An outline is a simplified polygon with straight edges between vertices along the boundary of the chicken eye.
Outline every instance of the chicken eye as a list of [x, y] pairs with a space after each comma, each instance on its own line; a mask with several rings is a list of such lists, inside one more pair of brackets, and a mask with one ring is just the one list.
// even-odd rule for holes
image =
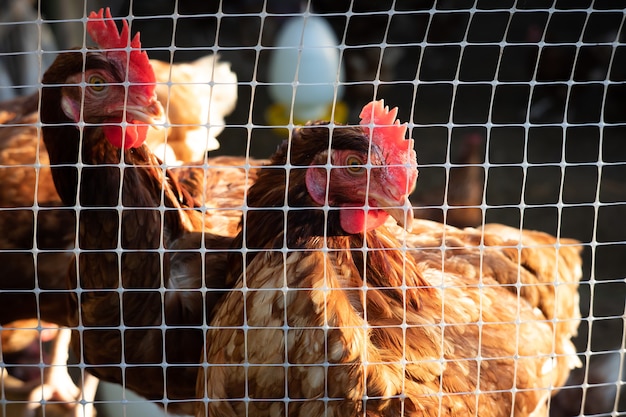
[[96, 92], [100, 92], [104, 90], [106, 88], [106, 84], [105, 79], [100, 76], [96, 75], [93, 75], [89, 77], [88, 82], [89, 86], [92, 90]]
[[347, 168], [350, 173], [357, 174], [361, 173], [366, 169], [363, 165], [363, 163], [359, 157], [352, 155], [354, 156], [348, 156], [346, 159], [346, 164]]

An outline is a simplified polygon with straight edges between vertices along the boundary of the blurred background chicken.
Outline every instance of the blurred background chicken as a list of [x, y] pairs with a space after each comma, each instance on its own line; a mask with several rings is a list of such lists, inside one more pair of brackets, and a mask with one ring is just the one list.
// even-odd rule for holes
[[[244, 228], [235, 241], [247, 249], [245, 257], [235, 251], [230, 257], [230, 278], [237, 282], [216, 310], [207, 334], [205, 360], [209, 365], [198, 375], [198, 395], [212, 400], [197, 407], [196, 416], [257, 415], [425, 415], [546, 416], [550, 397], [565, 381], [571, 369], [580, 365], [572, 340], [580, 320], [577, 289], [581, 274], [580, 248], [574, 240], [497, 225], [488, 225], [482, 230], [462, 230], [425, 220], [417, 221], [411, 234], [403, 229], [415, 224], [408, 200], [418, 178], [412, 139], [405, 140], [406, 127], [394, 119], [398, 110], [388, 111], [381, 102], [372, 102], [361, 111], [362, 127], [346, 127], [317, 122], [297, 129], [271, 159], [272, 169], [262, 168], [248, 192]], [[281, 169], [289, 161], [290, 170]]]
[[187, 63], [178, 63], [172, 64], [157, 60], [150, 60], [158, 81], [156, 93], [166, 112], [169, 124], [167, 129], [151, 131], [146, 142], [156, 155], [170, 165], [193, 161], [202, 161], [206, 156], [207, 151], [218, 149], [220, 145], [216, 137], [224, 130], [225, 124], [224, 118], [234, 110], [237, 100], [237, 77], [227, 62], [219, 62], [219, 55], [208, 55]]
[[[227, 184], [229, 175], [207, 176], [204, 169], [211, 160], [201, 162], [201, 175], [182, 175], [187, 167], [176, 168], [185, 183], [202, 186], [190, 193], [144, 144], [148, 137], [148, 123], [158, 124], [165, 113], [157, 98], [157, 79], [145, 52], [132, 51], [129, 59], [124, 51], [88, 52], [85, 64], [83, 54], [70, 52], [61, 54], [44, 74], [40, 113], [42, 143], [37, 135], [29, 138], [49, 160], [43, 164], [52, 167], [45, 174], [58, 192], [53, 204], [70, 207], [66, 212], [79, 228], [69, 242], [87, 251], [76, 260], [70, 250], [59, 261], [70, 274], [68, 281], [63, 274], [49, 278], [60, 289], [65, 288], [62, 317], [43, 315], [42, 298], [35, 300], [42, 318], [74, 327], [80, 322], [86, 330], [74, 330], [72, 338], [73, 352], [101, 379], [119, 383], [151, 400], [164, 400], [169, 410], [184, 411], [188, 400], [194, 397], [196, 368], [202, 344], [202, 330], [189, 328], [206, 320], [224, 285], [225, 256], [218, 253], [204, 256], [189, 251], [204, 248], [225, 248], [228, 238], [208, 233], [214, 222], [219, 230], [235, 230], [240, 218], [230, 215], [211, 220], [199, 210], [201, 204], [210, 215], [203, 193], [214, 184], [230, 189], [222, 201], [242, 200], [244, 190], [235, 184]], [[119, 35], [109, 13], [90, 14], [87, 31], [102, 50], [126, 47], [128, 33], [126, 21]], [[236, 169], [242, 184], [254, 179], [254, 170], [250, 170], [250, 162], [235, 158]], [[127, 104], [119, 75], [126, 73], [127, 59], [130, 85]], [[124, 177], [121, 203], [128, 208], [119, 218], [117, 209], [122, 172]], [[118, 259], [114, 249], [119, 239], [123, 249], [140, 249], [140, 253], [130, 251]], [[79, 160], [84, 162], [79, 181], [73, 165]], [[129, 123], [125, 131], [112, 124], [124, 119]], [[165, 361], [175, 365], [164, 374], [160, 364]], [[163, 257], [153, 251], [163, 244], [168, 252]], [[50, 286], [45, 277], [38, 276], [37, 286]], [[81, 133], [75, 124], [83, 120], [89, 124]], [[113, 327], [122, 322], [131, 327], [122, 332]], [[81, 204], [80, 217], [76, 220], [73, 205]], [[84, 98], [77, 84], [84, 79], [86, 83]], [[6, 296], [11, 303], [18, 299], [16, 291]], [[158, 327], [163, 322], [172, 327], [163, 333]], [[18, 314], [37, 314], [23, 306]], [[138, 35], [131, 42], [133, 48], [140, 47]], [[243, 203], [239, 201], [229, 211], [241, 210]], [[197, 290], [202, 286], [211, 289], [204, 296]], [[118, 167], [122, 157], [126, 165], [123, 172]], [[163, 285], [168, 289], [163, 296], [157, 289]], [[78, 284], [82, 290], [79, 296], [74, 293]], [[161, 216], [160, 205], [169, 207]], [[51, 314], [61, 314], [50, 305]], [[93, 329], [106, 325], [109, 331]], [[33, 296], [32, 287], [24, 296]], [[24, 128], [12, 122], [9, 127]], [[120, 298], [120, 285], [126, 290]], [[235, 224], [223, 226], [224, 221]], [[120, 368], [123, 357], [125, 366]]]

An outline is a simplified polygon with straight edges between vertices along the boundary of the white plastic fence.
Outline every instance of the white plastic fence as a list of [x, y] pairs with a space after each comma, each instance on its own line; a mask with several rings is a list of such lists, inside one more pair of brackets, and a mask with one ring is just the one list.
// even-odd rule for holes
[[[567, 386], [551, 402], [553, 416], [601, 415], [619, 416], [626, 412], [626, 402], [620, 394], [624, 384], [624, 311], [626, 296], [626, 57], [625, 1], [618, 0], [523, 0], [363, 1], [359, 0], [319, 1], [242, 0], [238, 1], [40, 1], [0, 0], [0, 99], [7, 99], [39, 90], [39, 79], [58, 51], [89, 45], [83, 28], [89, 11], [110, 6], [114, 17], [129, 19], [132, 32], [140, 31], [142, 44], [151, 58], [178, 63], [217, 53], [237, 76], [237, 105], [223, 122], [208, 121], [223, 130], [217, 138], [221, 147], [208, 155], [246, 155], [267, 158], [295, 124], [319, 114], [355, 124], [361, 106], [375, 98], [384, 98], [387, 104], [399, 107], [399, 119], [408, 122], [410, 135], [415, 139], [420, 175], [412, 200], [418, 215], [465, 226], [496, 222], [578, 239], [584, 247], [583, 281], [580, 286], [582, 321], [575, 343], [584, 367], [573, 373]], [[101, 415], [140, 415], [143, 399], [120, 395], [116, 412], [101, 404], [118, 402], [101, 391], [96, 402]], [[298, 73], [286, 82], [278, 81], [287, 64], [273, 63], [280, 51], [305, 42], [293, 56]], [[0, 385], [0, 416], [11, 416], [12, 403], [5, 384]], [[305, 101], [318, 93], [322, 114]], [[275, 107], [280, 94], [287, 95], [284, 115]], [[280, 33], [292, 22], [298, 22], [289, 35], [280, 43]], [[330, 61], [318, 60], [320, 51], [332, 51]], [[0, 364], [8, 368], [16, 366], [2, 355]], [[475, 210], [460, 211], [458, 207], [466, 204]], [[42, 360], [33, 363], [45, 369]]]

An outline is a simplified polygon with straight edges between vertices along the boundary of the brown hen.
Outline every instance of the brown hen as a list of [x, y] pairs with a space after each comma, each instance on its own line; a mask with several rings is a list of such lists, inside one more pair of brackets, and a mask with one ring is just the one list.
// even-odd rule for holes
[[[204, 218], [193, 197], [181, 187], [176, 178], [143, 143], [146, 139], [148, 126], [163, 115], [162, 107], [155, 98], [156, 78], [145, 53], [140, 51], [139, 37], [132, 38], [130, 58], [124, 49], [128, 44], [128, 26], [125, 21], [120, 34], [109, 15], [101, 12], [90, 15], [87, 25], [88, 32], [103, 51], [61, 53], [43, 77], [40, 114], [43, 140], [48, 151], [54, 184], [63, 204], [77, 210], [77, 258], [72, 259], [69, 284], [71, 301], [78, 307], [71, 312], [69, 323], [73, 328], [72, 347], [90, 371], [101, 379], [119, 383], [145, 397], [167, 403], [168, 411], [192, 413], [188, 401], [194, 398], [199, 355], [203, 342], [202, 330], [197, 327], [206, 322], [225, 284], [226, 253], [222, 252], [200, 252], [201, 248], [225, 248], [230, 246], [230, 238], [209, 234]], [[126, 79], [131, 83], [127, 93], [122, 84]]]
[[246, 255], [243, 273], [238, 263], [242, 256], [232, 255], [236, 285], [221, 302], [206, 334], [205, 369], [198, 376], [198, 395], [206, 399], [196, 412], [196, 416], [315, 416], [320, 415], [367, 416], [533, 416], [546, 415], [549, 396], [576, 363], [570, 337], [576, 330], [579, 315], [575, 290], [580, 274], [580, 259], [576, 242], [527, 231], [520, 232], [498, 226], [468, 233], [425, 221], [418, 222], [416, 233], [404, 237], [405, 232], [385, 224], [389, 213], [401, 224], [409, 224], [413, 214], [406, 203], [417, 176], [412, 140], [404, 140], [405, 128], [394, 122], [396, 112], [387, 112], [379, 102], [365, 107], [360, 127], [327, 126], [318, 123], [296, 130], [271, 159], [272, 166], [261, 170], [247, 197], [248, 210], [238, 240]]
[[235, 236], [241, 228], [240, 223], [242, 212], [245, 208], [245, 196], [250, 185], [255, 182], [260, 168], [268, 163], [268, 160], [250, 158], [238, 156], [217, 156], [206, 159], [204, 163], [187, 163], [179, 167], [170, 168], [178, 180], [181, 187], [189, 193], [197, 206], [202, 208], [205, 214], [203, 219], [205, 227], [213, 233], [228, 236]]
[[[0, 102], [0, 181], [4, 185], [0, 190], [0, 230], [5, 231], [0, 238], [0, 261], [5, 267], [0, 275], [0, 303], [7, 306], [0, 315], [0, 322], [6, 324], [14, 320], [40, 317], [44, 320], [63, 325], [67, 324], [68, 302], [65, 279], [74, 246], [76, 220], [73, 209], [61, 209], [62, 203], [55, 189], [50, 170], [48, 153], [44, 144], [40, 141], [39, 116], [39, 93]], [[157, 69], [157, 97], [163, 106], [167, 108], [168, 127], [159, 126], [149, 130], [146, 143], [152, 149], [169, 157], [167, 164], [194, 161], [187, 157], [202, 155], [198, 150], [207, 144], [208, 139], [200, 134], [187, 135], [209, 122], [216, 121], [218, 131], [210, 131], [214, 137], [219, 131], [219, 125], [231, 110], [236, 96], [228, 96], [237, 79], [227, 63], [218, 61], [212, 54], [192, 62], [171, 65], [151, 59], [150, 64]], [[246, 166], [245, 158], [209, 159], [207, 175], [203, 183], [207, 198], [215, 194], [213, 186], [222, 196], [220, 201], [206, 200], [207, 207], [240, 207], [243, 202], [243, 191], [247, 186], [245, 174], [233, 176], [234, 171], [227, 165]], [[223, 217], [224, 225], [217, 216], [210, 221], [218, 230], [229, 230], [235, 235], [240, 213], [234, 214]], [[197, 84], [212, 77], [219, 84], [215, 87]], [[177, 168], [177, 173], [189, 177], [184, 168]], [[35, 289], [43, 291], [37, 297]], [[170, 86], [170, 82], [183, 84]], [[39, 250], [34, 256], [33, 248]]]

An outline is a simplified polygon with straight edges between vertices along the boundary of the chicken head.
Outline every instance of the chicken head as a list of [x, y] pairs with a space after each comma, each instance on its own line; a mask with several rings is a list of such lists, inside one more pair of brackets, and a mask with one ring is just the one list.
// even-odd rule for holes
[[100, 60], [96, 60], [94, 65], [82, 71], [72, 73], [66, 80], [61, 99], [61, 107], [66, 116], [77, 123], [81, 121], [90, 124], [102, 124], [105, 135], [113, 146], [127, 149], [141, 146], [145, 140], [149, 126], [164, 121], [164, 111], [156, 95], [156, 78], [146, 53], [140, 50], [139, 34], [130, 40], [128, 24], [124, 19], [122, 29], [119, 33], [108, 8], [105, 15], [102, 9], [97, 13], [92, 12], [87, 23], [87, 31], [101, 49], [107, 50]]
[[[317, 153], [306, 174], [306, 184], [308, 192], [315, 203], [340, 208], [340, 224], [345, 233], [354, 234], [369, 231], [383, 224], [390, 215], [401, 225], [410, 228], [412, 213], [408, 196], [414, 189], [418, 173], [415, 152], [413, 148], [413, 139], [405, 139], [407, 126], [396, 119], [397, 108], [390, 110], [382, 100], [371, 102], [364, 107], [361, 113], [361, 124], [362, 140], [358, 141], [351, 140], [343, 144], [340, 136], [335, 137], [328, 152]], [[338, 126], [333, 129], [344, 129]]]

